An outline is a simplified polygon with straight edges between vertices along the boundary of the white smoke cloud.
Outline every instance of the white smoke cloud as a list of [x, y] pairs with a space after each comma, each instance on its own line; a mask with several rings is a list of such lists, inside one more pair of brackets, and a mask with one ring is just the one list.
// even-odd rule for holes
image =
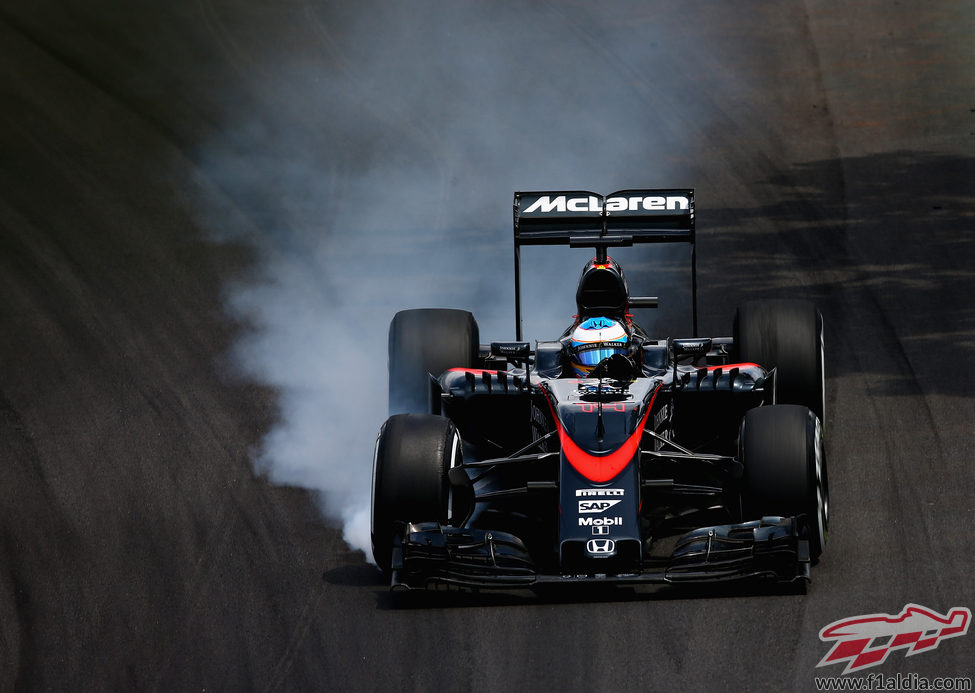
[[[227, 289], [228, 309], [251, 328], [235, 349], [236, 360], [248, 375], [277, 390], [280, 417], [263, 441], [256, 463], [274, 481], [319, 491], [324, 514], [343, 523], [346, 542], [370, 555], [368, 529], [372, 445], [385, 414], [387, 324], [396, 310], [412, 307], [454, 307], [474, 310], [484, 340], [513, 338], [513, 291], [510, 202], [515, 189], [589, 189], [605, 192], [624, 187], [681, 185], [668, 167], [653, 164], [684, 146], [672, 128], [654, 132], [657, 104], [675, 105], [662, 90], [648, 97], [647, 84], [653, 81], [653, 43], [649, 24], [632, 33], [623, 58], [612, 51], [621, 24], [602, 26], [613, 36], [593, 37], [600, 15], [559, 5], [537, 9], [520, 5], [503, 13], [480, 3], [385, 3], [381, 10], [363, 4], [342, 20], [308, 13], [303, 40], [282, 40], [261, 60], [261, 79], [233, 102], [244, 104], [199, 154], [203, 169], [246, 215], [255, 231], [241, 234], [209, 212], [205, 218], [216, 239], [246, 242], [257, 252], [254, 274]], [[531, 255], [525, 292], [538, 297], [527, 313], [536, 318], [531, 335], [553, 339], [571, 318], [575, 281], [585, 255], [567, 251], [553, 260]]]

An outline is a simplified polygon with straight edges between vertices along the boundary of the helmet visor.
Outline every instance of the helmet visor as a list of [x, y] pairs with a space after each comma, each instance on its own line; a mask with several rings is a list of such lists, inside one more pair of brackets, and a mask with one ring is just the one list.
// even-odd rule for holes
[[598, 347], [578, 351], [574, 356], [574, 360], [578, 363], [585, 366], [594, 366], [604, 359], [614, 354], [627, 352], [625, 348], [615, 347]]

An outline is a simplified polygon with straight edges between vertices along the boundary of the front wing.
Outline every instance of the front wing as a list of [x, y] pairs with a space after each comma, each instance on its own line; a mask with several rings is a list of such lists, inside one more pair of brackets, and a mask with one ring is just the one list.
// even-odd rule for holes
[[391, 585], [393, 589], [421, 589], [443, 585], [474, 589], [507, 588], [530, 588], [540, 584], [597, 583], [630, 583], [667, 584], [764, 578], [780, 581], [809, 580], [810, 559], [807, 540], [802, 539], [805, 516], [791, 517], [772, 516], [744, 523], [706, 527], [688, 532], [679, 538], [669, 558], [645, 560], [639, 572], [617, 573], [595, 571], [577, 574], [547, 574], [539, 571], [522, 541], [512, 534], [497, 531], [449, 527], [435, 522], [405, 523], [394, 547]]

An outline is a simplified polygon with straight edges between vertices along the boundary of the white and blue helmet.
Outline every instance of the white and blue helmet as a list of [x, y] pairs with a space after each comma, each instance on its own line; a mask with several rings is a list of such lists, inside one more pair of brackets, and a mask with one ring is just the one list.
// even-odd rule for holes
[[627, 354], [629, 345], [629, 336], [622, 322], [602, 317], [586, 319], [572, 331], [569, 344], [570, 360], [573, 371], [577, 377], [587, 378], [595, 366], [602, 360], [614, 354]]

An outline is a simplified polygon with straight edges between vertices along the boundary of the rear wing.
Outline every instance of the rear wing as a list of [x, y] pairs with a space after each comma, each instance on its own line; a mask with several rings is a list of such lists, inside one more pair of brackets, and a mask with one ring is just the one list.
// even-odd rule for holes
[[634, 189], [615, 192], [605, 196], [586, 191], [515, 192], [513, 208], [516, 329], [516, 339], [521, 341], [520, 248], [524, 245], [564, 245], [595, 248], [597, 261], [606, 261], [607, 248], [631, 246], [636, 243], [685, 242], [691, 244], [692, 301], [693, 332], [697, 336], [697, 305], [694, 189]]

